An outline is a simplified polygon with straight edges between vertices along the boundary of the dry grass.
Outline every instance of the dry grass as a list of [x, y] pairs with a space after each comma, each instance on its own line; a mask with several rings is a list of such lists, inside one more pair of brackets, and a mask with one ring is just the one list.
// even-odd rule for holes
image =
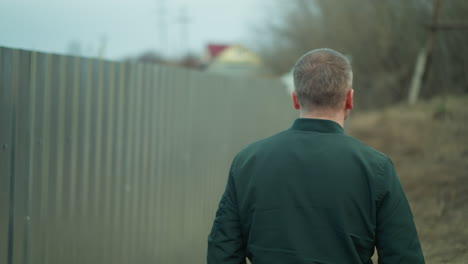
[[421, 103], [413, 107], [403, 106], [394, 107], [379, 111], [355, 114], [351, 119], [348, 130], [350, 134], [370, 145], [382, 151], [392, 158], [411, 205], [426, 259], [426, 263], [468, 263], [468, 96], [438, 98], [428, 102]]

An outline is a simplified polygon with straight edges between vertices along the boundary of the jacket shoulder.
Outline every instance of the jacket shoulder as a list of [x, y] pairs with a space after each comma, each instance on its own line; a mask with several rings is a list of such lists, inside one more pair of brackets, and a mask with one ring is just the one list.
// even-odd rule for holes
[[249, 156], [254, 153], [264, 150], [269, 147], [273, 146], [284, 138], [288, 134], [288, 130], [284, 130], [284, 131], [279, 132], [270, 136], [256, 141], [249, 144], [243, 148], [237, 153], [236, 158], [240, 158], [244, 157]]

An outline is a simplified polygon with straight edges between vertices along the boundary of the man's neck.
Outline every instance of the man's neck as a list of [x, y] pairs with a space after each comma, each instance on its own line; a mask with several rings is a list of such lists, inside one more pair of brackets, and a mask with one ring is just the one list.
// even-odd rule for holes
[[339, 113], [334, 113], [334, 114], [322, 112], [309, 112], [301, 111], [300, 114], [300, 118], [305, 118], [320, 119], [331, 120], [337, 123], [343, 127], [344, 127], [344, 115]]

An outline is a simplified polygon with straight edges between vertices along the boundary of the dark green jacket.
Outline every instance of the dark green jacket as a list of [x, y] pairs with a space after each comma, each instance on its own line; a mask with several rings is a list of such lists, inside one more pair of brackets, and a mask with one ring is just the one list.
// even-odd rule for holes
[[244, 149], [235, 157], [230, 170], [227, 186], [220, 203], [208, 242], [208, 264], [235, 264], [244, 263], [247, 256], [253, 264], [370, 263], [376, 246], [380, 263], [405, 263], [414, 264], [425, 263], [408, 202], [394, 169], [392, 162], [388, 157], [344, 133], [343, 127], [333, 121], [314, 119], [297, 119], [290, 129], [254, 143]]

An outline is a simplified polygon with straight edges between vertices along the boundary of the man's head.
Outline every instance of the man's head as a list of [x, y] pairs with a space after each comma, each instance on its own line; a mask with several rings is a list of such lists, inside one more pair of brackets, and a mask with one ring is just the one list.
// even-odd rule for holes
[[300, 109], [304, 113], [326, 113], [330, 114], [343, 113], [345, 119], [353, 106], [353, 99], [352, 80], [353, 76], [351, 67], [348, 59], [341, 54], [331, 49], [317, 49], [309, 52], [302, 56], [295, 64], [293, 70], [294, 84], [295, 88], [292, 96], [295, 109]]

